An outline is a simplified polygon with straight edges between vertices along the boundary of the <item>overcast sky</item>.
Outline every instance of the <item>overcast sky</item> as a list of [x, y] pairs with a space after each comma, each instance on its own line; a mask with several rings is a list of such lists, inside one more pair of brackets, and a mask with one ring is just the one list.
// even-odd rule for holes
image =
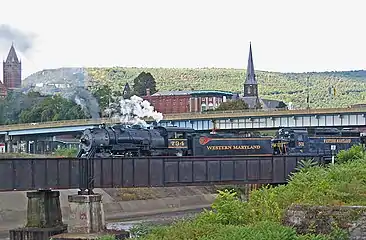
[[201, 67], [246, 68], [250, 40], [252, 42], [254, 65], [257, 70], [293, 72], [366, 69], [366, 5], [364, 0], [253, 0], [249, 1], [241, 0], [107, 0], [100, 1], [90, 0], [10, 0], [0, 0], [0, 24], [4, 24], [32, 36], [33, 45], [28, 49], [24, 38], [11, 39], [0, 32], [0, 56], [5, 57], [13, 40], [17, 49], [27, 49], [19, 54], [23, 61], [23, 77], [41, 69], [71, 66], [113, 66], [186, 67], [190, 68]]

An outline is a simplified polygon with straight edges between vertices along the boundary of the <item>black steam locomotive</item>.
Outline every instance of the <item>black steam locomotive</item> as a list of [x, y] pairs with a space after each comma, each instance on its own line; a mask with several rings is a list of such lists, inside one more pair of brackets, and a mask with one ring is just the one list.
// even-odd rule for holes
[[249, 137], [237, 134], [219, 133], [202, 134], [197, 132], [191, 128], [167, 127], [155, 126], [145, 128], [139, 125], [128, 126], [120, 124], [108, 127], [104, 125], [97, 127], [85, 130], [80, 140], [81, 146], [78, 157], [114, 157], [165, 156], [202, 156], [225, 155], [265, 155], [296, 154], [296, 155], [313, 153], [320, 154], [331, 154], [331, 148], [335, 146], [336, 150], [347, 149], [353, 145], [361, 143], [360, 133], [356, 131], [332, 129], [319, 129], [312, 133], [305, 129], [280, 129], [274, 138], [270, 137]]

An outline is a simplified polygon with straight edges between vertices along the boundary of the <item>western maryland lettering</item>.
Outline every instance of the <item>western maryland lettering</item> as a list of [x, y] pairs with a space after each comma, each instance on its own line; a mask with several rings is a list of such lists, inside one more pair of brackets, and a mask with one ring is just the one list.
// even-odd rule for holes
[[206, 146], [208, 150], [214, 151], [229, 150], [260, 150], [261, 148], [261, 146], [259, 145], [235, 145], [229, 146], [231, 145], [227, 145], [223, 146]]
[[351, 139], [349, 138], [336, 138], [332, 139], [328, 138], [330, 139], [324, 139], [324, 143], [332, 143], [330, 144], [337, 143], [345, 143], [343, 144], [351, 143]]

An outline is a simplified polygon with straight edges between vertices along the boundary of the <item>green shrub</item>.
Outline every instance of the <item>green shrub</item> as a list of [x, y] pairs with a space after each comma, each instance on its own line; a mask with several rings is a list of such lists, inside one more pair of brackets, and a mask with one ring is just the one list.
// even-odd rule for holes
[[140, 224], [134, 225], [133, 227], [129, 229], [129, 230], [131, 237], [137, 238], [138, 237], [142, 237], [147, 235], [151, 233], [152, 230], [156, 228], [156, 226], [150, 224], [142, 223]]
[[337, 154], [336, 158], [336, 162], [339, 163], [343, 163], [347, 162], [351, 160], [364, 159], [365, 157], [365, 149], [363, 145], [359, 144], [360, 145], [353, 145], [350, 149], [346, 150], [342, 150]]
[[76, 148], [59, 148], [57, 149], [56, 149], [54, 154], [57, 156], [62, 157], [76, 157], [77, 154], [79, 150]]
[[220, 191], [219, 189], [218, 193], [219, 193], [217, 197], [211, 206], [211, 210], [205, 210], [202, 214], [198, 216], [197, 220], [203, 223], [215, 223], [233, 225], [237, 225], [245, 223], [245, 213], [246, 207], [242, 207], [247, 203], [241, 201], [237, 196], [236, 192], [232, 190], [228, 190]]
[[297, 171], [308, 171], [313, 167], [317, 166], [319, 164], [313, 159], [307, 159], [309, 160], [304, 159], [300, 161], [299, 160], [298, 166], [294, 169]]
[[149, 240], [184, 240], [188, 239], [195, 240], [254, 240], [308, 240], [312, 239], [317, 240], [329, 240], [326, 236], [307, 235], [303, 236], [299, 236], [293, 228], [283, 226], [277, 223], [269, 222], [260, 222], [255, 225], [241, 226], [217, 224], [205, 224], [192, 221], [186, 221], [184, 222], [180, 222], [174, 225], [166, 227], [160, 227], [153, 230], [150, 234], [138, 239]]

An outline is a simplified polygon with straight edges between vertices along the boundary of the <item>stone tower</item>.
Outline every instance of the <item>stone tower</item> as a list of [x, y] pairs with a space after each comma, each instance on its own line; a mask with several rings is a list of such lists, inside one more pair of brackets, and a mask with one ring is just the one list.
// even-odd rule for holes
[[14, 89], [21, 88], [21, 63], [18, 58], [14, 47], [12, 43], [12, 45], [8, 55], [5, 61], [3, 61], [3, 80], [4, 84], [7, 89]]
[[248, 61], [246, 76], [245, 82], [244, 85], [244, 97], [258, 97], [258, 84], [256, 80], [256, 76], [255, 74], [253, 60], [252, 53], [251, 42], [250, 45]]

